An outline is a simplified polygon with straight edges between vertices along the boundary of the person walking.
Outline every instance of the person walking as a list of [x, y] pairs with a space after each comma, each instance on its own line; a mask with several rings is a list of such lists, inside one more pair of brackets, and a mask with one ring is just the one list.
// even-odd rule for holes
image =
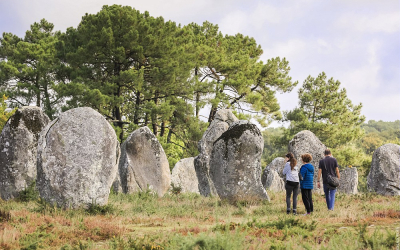
[[320, 188], [320, 184], [321, 176], [322, 173], [323, 187], [324, 191], [328, 210], [333, 210], [334, 208], [335, 199], [336, 187], [330, 186], [327, 181], [327, 175], [329, 174], [336, 177], [340, 179], [340, 174], [337, 161], [332, 155], [330, 149], [326, 149], [324, 152], [325, 157], [319, 161], [319, 166], [317, 184], [318, 188]]
[[291, 198], [293, 192], [293, 214], [296, 215], [297, 213], [297, 198], [299, 191], [299, 184], [298, 167], [296, 166], [297, 162], [297, 160], [295, 159], [293, 154], [289, 152], [285, 157], [286, 164], [285, 165], [282, 174], [287, 177], [286, 178], [286, 182], [285, 186], [286, 194], [287, 214], [290, 214], [291, 210]]
[[313, 210], [312, 191], [313, 187], [314, 171], [314, 166], [310, 163], [313, 157], [309, 154], [302, 154], [301, 157], [303, 164], [300, 169], [300, 185], [303, 202], [305, 206], [307, 213], [304, 215], [310, 215]]

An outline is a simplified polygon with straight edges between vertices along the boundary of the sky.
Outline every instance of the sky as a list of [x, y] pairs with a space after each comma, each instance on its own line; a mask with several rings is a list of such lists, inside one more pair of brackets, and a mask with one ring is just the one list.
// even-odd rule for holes
[[22, 37], [34, 22], [38, 22], [43, 18], [55, 25], [55, 30], [65, 31], [69, 27], [76, 27], [85, 13], [95, 14], [100, 11], [103, 5], [128, 5], [142, 12], [147, 11], [153, 16], [162, 16], [166, 20], [170, 20], [183, 25], [194, 22], [200, 24], [207, 21], [218, 25], [223, 34], [233, 35], [238, 33], [255, 38], [256, 42], [261, 45], [264, 52], [260, 60], [264, 61], [277, 56], [287, 59], [291, 68], [290, 75], [294, 81], [299, 81], [298, 86], [290, 93], [276, 94], [282, 111], [291, 110], [298, 105], [298, 90], [308, 76], [317, 77], [319, 73], [325, 72], [328, 78], [341, 81], [341, 87], [346, 89], [348, 98], [355, 104], [363, 103], [362, 114], [366, 116], [366, 120], [375, 120], [392, 121], [400, 119], [400, 0], [289, 0], [285, 1], [279, 0], [204, 0], [200, 1], [186, 0], [67, 0], [0, 0], [0, 33], [9, 32]]

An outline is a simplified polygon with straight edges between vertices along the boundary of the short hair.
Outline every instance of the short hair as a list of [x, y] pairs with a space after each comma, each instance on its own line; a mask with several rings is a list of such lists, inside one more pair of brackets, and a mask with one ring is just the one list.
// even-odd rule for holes
[[331, 151], [328, 147], [326, 150], [325, 148], [324, 155], [326, 156], [331, 154]]
[[312, 158], [313, 157], [309, 154], [307, 153], [302, 155], [301, 156], [302, 160], [304, 163], [308, 163], [311, 162]]

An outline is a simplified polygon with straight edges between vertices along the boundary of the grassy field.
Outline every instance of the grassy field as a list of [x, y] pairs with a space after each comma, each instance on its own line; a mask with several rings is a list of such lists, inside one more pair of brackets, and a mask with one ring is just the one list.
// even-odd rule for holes
[[[337, 195], [334, 213], [327, 211], [324, 196], [314, 195], [314, 213], [310, 216], [296, 215], [286, 215], [285, 194], [269, 192], [272, 202], [239, 203], [233, 205], [215, 198], [208, 198], [193, 194], [171, 194], [159, 199], [148, 191], [129, 195], [111, 193], [108, 206], [93, 206], [88, 209], [74, 210], [66, 210], [58, 209], [40, 200], [24, 198], [28, 201], [0, 201], [0, 249], [7, 249], [342, 249], [398, 249], [400, 221], [400, 197], [383, 197], [371, 193], [349, 196], [341, 194]], [[304, 213], [304, 206], [300, 198], [298, 208], [299, 215]]]

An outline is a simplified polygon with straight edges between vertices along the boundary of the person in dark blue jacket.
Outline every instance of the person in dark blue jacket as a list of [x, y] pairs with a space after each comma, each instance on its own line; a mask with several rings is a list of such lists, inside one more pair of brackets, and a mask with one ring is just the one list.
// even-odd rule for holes
[[313, 157], [309, 154], [303, 154], [301, 156], [303, 164], [300, 169], [300, 185], [302, 197], [303, 202], [307, 211], [307, 215], [311, 214], [313, 211], [312, 190], [313, 188], [314, 170], [314, 166], [310, 163]]

